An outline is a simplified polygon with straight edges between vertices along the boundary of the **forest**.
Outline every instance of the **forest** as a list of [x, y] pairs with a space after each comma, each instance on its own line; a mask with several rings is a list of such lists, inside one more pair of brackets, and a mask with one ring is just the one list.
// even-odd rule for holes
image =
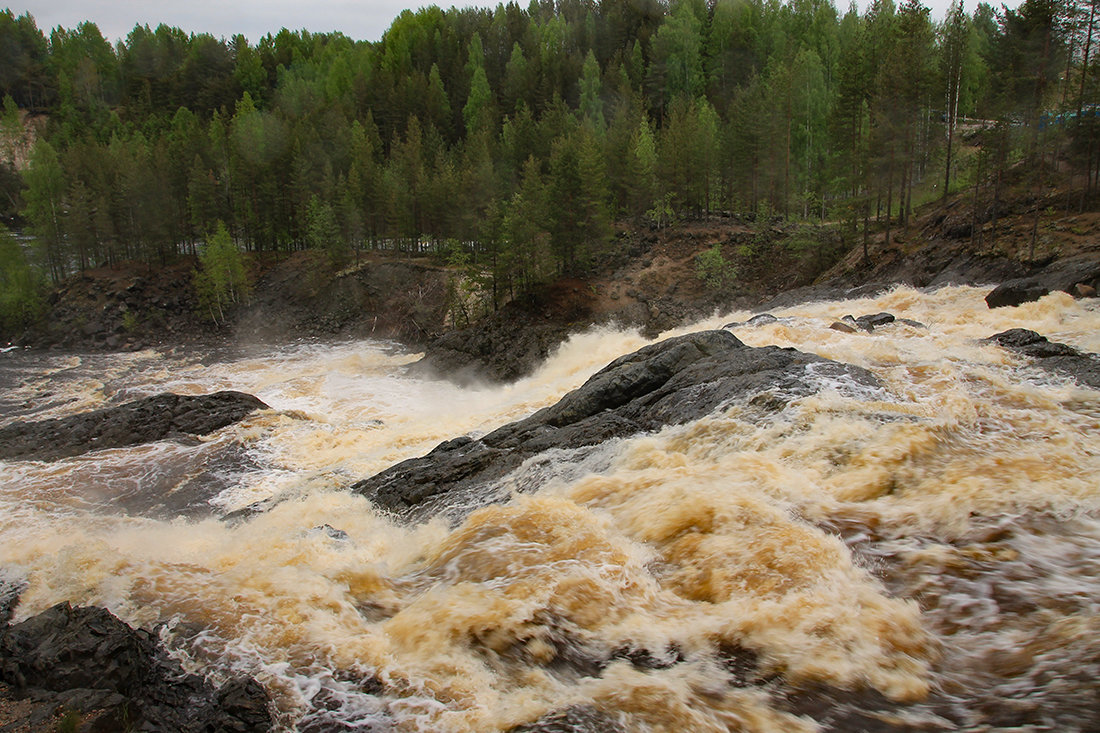
[[474, 273], [490, 308], [560, 274], [580, 273], [616, 246], [616, 222], [659, 227], [681, 218], [717, 214], [750, 220], [814, 220], [835, 225], [851, 244], [907, 225], [915, 206], [957, 191], [968, 191], [982, 217], [995, 217], [1006, 171], [1023, 168], [1037, 200], [1053, 171], [1067, 170], [1080, 191], [1065, 207], [1092, 208], [1100, 174], [1100, 103], [1094, 32], [1098, 0], [1026, 0], [1016, 10], [981, 4], [969, 15], [958, 0], [940, 22], [917, 0], [877, 0], [864, 12], [818, 0], [534, 0], [528, 5], [404, 11], [377, 43], [287, 29], [256, 42], [138, 25], [114, 47], [91, 22], [44, 32], [29, 15], [0, 12], [0, 217], [32, 237], [30, 246], [0, 235], [0, 281], [9, 319], [37, 283], [60, 280], [79, 270], [133, 260], [156, 263], [198, 254], [203, 258], [208, 302], [237, 297], [240, 258], [319, 248], [342, 267], [369, 250], [434, 256]]

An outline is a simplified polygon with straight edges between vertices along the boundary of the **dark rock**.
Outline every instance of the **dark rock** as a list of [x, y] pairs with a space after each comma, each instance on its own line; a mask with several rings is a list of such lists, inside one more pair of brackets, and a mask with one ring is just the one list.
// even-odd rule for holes
[[780, 707], [795, 714], [811, 718], [817, 723], [822, 733], [940, 733], [960, 730], [959, 721], [944, 716], [945, 710], [936, 710], [933, 714], [921, 709], [915, 719], [906, 719], [907, 706], [890, 700], [877, 691], [868, 688], [852, 690], [835, 688], [824, 684], [809, 684], [786, 689], [778, 702]]
[[612, 654], [612, 660], [624, 660], [628, 662], [634, 667], [641, 670], [656, 670], [667, 669], [679, 663], [683, 662], [685, 658], [680, 650], [674, 647], [669, 648], [662, 654], [658, 654], [649, 649], [633, 647], [624, 647], [615, 650]]
[[151, 634], [142, 630], [134, 631], [103, 608], [74, 608], [65, 602], [6, 630], [0, 638], [0, 676], [8, 683], [18, 687], [33, 687], [59, 691], [82, 688], [130, 694], [141, 686], [148, 660], [156, 654], [156, 644]]
[[1040, 281], [1048, 286], [1051, 291], [1062, 291], [1072, 294], [1074, 288], [1078, 283], [1095, 288], [1100, 284], [1100, 258], [1095, 254], [1087, 254], [1055, 261], [1044, 265], [1037, 276]]
[[254, 396], [232, 391], [224, 391], [208, 395], [190, 396], [167, 393], [112, 407], [61, 418], [30, 422], [17, 422], [0, 429], [0, 459], [51, 460], [72, 456], [94, 450], [121, 447], [186, 436], [204, 435], [239, 421], [255, 410], [267, 408], [265, 404]]
[[155, 633], [140, 629], [133, 629], [104, 609], [95, 607], [74, 608], [65, 602], [4, 630], [0, 636], [0, 678], [20, 695], [54, 707], [54, 713], [63, 709], [97, 713], [98, 725], [109, 731], [111, 721], [128, 723], [125, 727], [140, 730], [205, 731], [268, 731], [272, 724], [266, 692], [253, 680], [232, 680], [218, 689], [197, 675], [188, 674], [159, 647]]
[[271, 723], [271, 715], [269, 709], [269, 701], [265, 689], [253, 678], [235, 678], [228, 681], [217, 690], [215, 696], [215, 704], [223, 730], [244, 732], [269, 730]]
[[1007, 281], [996, 287], [986, 298], [987, 305], [991, 308], [1021, 304], [1037, 300], [1051, 292], [1061, 291], [1073, 294], [1078, 284], [1095, 289], [1100, 282], [1100, 259], [1093, 255], [1084, 255], [1057, 261], [1047, 265], [1031, 276]]
[[724, 643], [718, 647], [718, 657], [724, 668], [731, 674], [733, 685], [737, 687], [743, 687], [763, 682], [758, 670], [759, 664], [759, 658], [756, 652], [737, 644]]
[[919, 322], [915, 320], [904, 318], [898, 318], [893, 322], [904, 324], [916, 328], [927, 329], [927, 325], [923, 323]]
[[1038, 333], [1025, 329], [1011, 329], [991, 336], [987, 341], [992, 342], [1035, 360], [1036, 364], [1045, 369], [1069, 376], [1082, 384], [1100, 390], [1100, 356], [1082, 352], [1068, 345], [1050, 341]]
[[1097, 291], [1095, 287], [1081, 283], [1076, 283], [1072, 293], [1075, 297], [1082, 298], [1092, 298], [1096, 297]]
[[1023, 278], [1008, 281], [999, 285], [985, 297], [988, 308], [994, 308], [1012, 306], [1017, 306], [1024, 303], [1035, 301], [1050, 293], [1050, 288], [1036, 278]]
[[875, 314], [863, 315], [855, 319], [858, 324], [872, 329], [879, 326], [885, 325], [894, 321], [896, 317], [891, 314], [886, 312], [881, 312]]
[[860, 321], [853, 316], [849, 314], [842, 317], [841, 321], [854, 328], [869, 333], [873, 331], [873, 327], [868, 323]]
[[616, 718], [591, 706], [577, 705], [558, 712], [548, 714], [534, 722], [509, 729], [509, 733], [625, 733], [626, 729]]
[[346, 541], [349, 537], [348, 532], [334, 528], [328, 524], [324, 524], [314, 528], [313, 531], [323, 533], [331, 539], [338, 541]]
[[25, 582], [20, 581], [0, 580], [0, 628], [5, 627], [9, 624], [12, 617], [20, 596], [26, 586]]
[[746, 325], [757, 326], [766, 325], [777, 322], [779, 319], [775, 316], [769, 313], [761, 313], [750, 318], [746, 323]]
[[856, 333], [858, 329], [843, 321], [835, 321], [830, 325], [830, 329], [845, 333]]
[[442, 443], [425, 456], [404, 461], [351, 487], [384, 509], [411, 518], [434, 508], [424, 503], [445, 496], [449, 499], [474, 496], [533, 456], [548, 449], [576, 449], [697, 419], [739, 399], [748, 399], [766, 392], [789, 399], [814, 392], [817, 388], [808, 370], [868, 386], [879, 384], [868, 371], [791, 349], [748, 347], [726, 330], [713, 330], [672, 338], [617, 359], [554, 405], [476, 439], [464, 437]]

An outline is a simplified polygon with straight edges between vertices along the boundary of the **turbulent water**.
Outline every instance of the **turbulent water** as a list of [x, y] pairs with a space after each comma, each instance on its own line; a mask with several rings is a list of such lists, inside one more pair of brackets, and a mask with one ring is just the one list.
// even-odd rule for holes
[[[402, 374], [414, 357], [389, 343], [299, 345], [214, 358], [149, 351], [122, 356], [0, 355], [0, 422], [58, 416], [165, 391], [200, 394], [227, 387], [255, 394], [274, 408], [193, 444], [159, 443], [58, 461], [0, 463], [0, 569], [27, 582], [16, 620], [63, 600], [105, 606], [133, 625], [167, 624], [164, 636], [187, 666], [212, 675], [248, 672], [270, 689], [284, 730], [502, 731], [569, 708], [630, 731], [812, 731], [842, 703], [915, 730], [1095, 730], [1100, 649], [1100, 393], [1047, 373], [981, 338], [1020, 326], [1087, 351], [1100, 353], [1100, 309], [1060, 293], [1017, 308], [987, 310], [982, 289], [950, 288], [926, 294], [902, 287], [874, 300], [808, 304], [776, 312], [778, 323], [734, 329], [746, 344], [788, 346], [870, 369], [885, 385], [879, 390], [826, 389], [767, 415], [742, 402], [698, 422], [604, 445], [574, 466], [564, 454], [537, 491], [517, 493], [506, 503], [414, 526], [394, 521], [344, 487], [451, 437], [483, 433], [553, 403], [608, 362], [647, 343], [638, 333], [601, 330], [574, 337], [532, 377], [510, 386], [468, 389]], [[829, 330], [836, 317], [883, 310], [927, 325], [891, 324], [868, 334]], [[246, 521], [226, 522], [220, 516], [263, 500], [272, 508]], [[716, 327], [750, 315], [734, 312], [677, 332]]]

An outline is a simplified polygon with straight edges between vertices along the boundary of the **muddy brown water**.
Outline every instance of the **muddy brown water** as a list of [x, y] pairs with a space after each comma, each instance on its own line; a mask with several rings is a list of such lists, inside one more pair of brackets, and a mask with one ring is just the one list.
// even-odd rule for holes
[[[28, 582], [16, 620], [63, 600], [104, 605], [131, 624], [167, 624], [164, 634], [187, 666], [216, 676], [239, 670], [255, 676], [273, 693], [282, 730], [332, 728], [410, 731], [502, 731], [566, 709], [590, 710], [630, 731], [806, 731], [845, 728], [825, 705], [785, 701], [777, 689], [828, 690], [836, 704], [877, 700], [874, 718], [904, 730], [1095, 730], [1100, 650], [1100, 394], [1044, 372], [981, 338], [1019, 326], [1090, 352], [1100, 352], [1100, 309], [1058, 293], [1018, 308], [987, 310], [982, 288], [948, 288], [928, 294], [901, 287], [876, 299], [808, 304], [774, 312], [777, 322], [734, 331], [746, 344], [790, 346], [870, 369], [885, 386], [856, 393], [822, 382], [818, 393], [765, 416], [747, 402], [687, 425], [605, 445], [575, 470], [550, 471], [538, 490], [452, 520], [404, 526], [343, 487], [457, 435], [483, 433], [554, 402], [612, 359], [649, 343], [637, 333], [603, 329], [575, 336], [532, 377], [507, 387], [463, 387], [402, 374], [415, 356], [387, 343], [301, 344], [248, 354], [0, 355], [0, 422], [62, 415], [167, 390], [191, 394], [231, 388], [255, 394], [274, 408], [192, 444], [159, 443], [47, 463], [0, 462], [0, 568]], [[836, 318], [882, 311], [919, 322], [848, 335], [828, 328]], [[246, 522], [224, 523], [218, 516], [268, 498], [274, 508]], [[757, 665], [752, 685], [729, 660], [729, 649], [748, 650]], [[733, 312], [666, 335], [748, 319]]]

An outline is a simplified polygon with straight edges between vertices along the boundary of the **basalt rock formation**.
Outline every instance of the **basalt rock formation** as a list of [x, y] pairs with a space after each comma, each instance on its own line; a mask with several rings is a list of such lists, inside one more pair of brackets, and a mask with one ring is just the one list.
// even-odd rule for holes
[[14, 724], [53, 731], [49, 724], [65, 713], [79, 721], [80, 730], [109, 731], [123, 730], [222, 731], [245, 732], [270, 730], [272, 723], [267, 694], [255, 680], [247, 678], [232, 679], [218, 688], [198, 675], [189, 674], [159, 646], [155, 633], [130, 627], [105, 609], [96, 607], [76, 607], [64, 602], [0, 632], [0, 697], [22, 704]]
[[86, 412], [68, 417], [29, 422], [16, 422], [0, 429], [0, 459], [55, 460], [105, 448], [116, 448], [162, 440], [205, 435], [239, 421], [255, 410], [268, 408], [266, 404], [254, 396], [234, 391], [222, 391], [210, 395], [194, 396], [166, 393], [107, 408]]
[[865, 370], [794, 350], [775, 347], [750, 348], [726, 330], [699, 332], [669, 339], [617, 359], [555, 404], [479, 438], [461, 437], [442, 443], [425, 456], [407, 460], [351, 487], [382, 508], [411, 519], [437, 512], [440, 504], [482, 492], [481, 502], [494, 500], [485, 495], [486, 487], [544, 451], [580, 449], [607, 441], [697, 419], [737, 400], [756, 398], [762, 410], [780, 410], [790, 399], [815, 392], [824, 379], [874, 387], [879, 383]]

